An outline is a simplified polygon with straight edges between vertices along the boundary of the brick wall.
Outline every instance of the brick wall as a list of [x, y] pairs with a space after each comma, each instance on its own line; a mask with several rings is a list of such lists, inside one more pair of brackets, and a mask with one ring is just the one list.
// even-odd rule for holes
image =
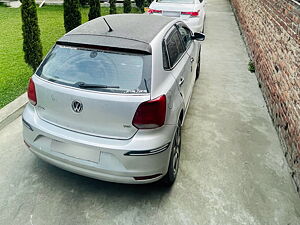
[[296, 184], [297, 190], [300, 193], [300, 0], [231, 0], [232, 7], [234, 11], [245, 39], [251, 57], [256, 67], [256, 73], [261, 89], [266, 101], [271, 117], [278, 132], [285, 152], [284, 153], [291, 169], [291, 174]]

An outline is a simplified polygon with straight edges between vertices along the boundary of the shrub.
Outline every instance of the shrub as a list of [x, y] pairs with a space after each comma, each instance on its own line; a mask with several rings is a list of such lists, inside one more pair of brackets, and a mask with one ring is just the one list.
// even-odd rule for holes
[[130, 13], [131, 11], [131, 7], [132, 9], [131, 4], [131, 0], [124, 0], [123, 5], [124, 9], [124, 13]]
[[100, 0], [89, 0], [89, 5], [90, 7], [88, 16], [89, 20], [91, 20], [101, 16], [101, 11]]
[[77, 0], [64, 0], [64, 25], [66, 32], [68, 32], [80, 25], [81, 25], [81, 14], [79, 10], [79, 1]]
[[137, 8], [142, 12], [144, 11], [144, 0], [135, 0]]
[[117, 13], [116, 6], [116, 0], [109, 0], [110, 6], [110, 12], [109, 10], [110, 14], [116, 14]]
[[250, 60], [248, 64], [248, 70], [252, 73], [256, 72], [255, 71], [255, 66], [253, 62], [253, 61]]
[[87, 6], [89, 4], [89, 0], [79, 0], [80, 5], [83, 7]]
[[149, 7], [152, 2], [152, 0], [145, 0], [145, 4], [144, 5], [145, 7]]
[[36, 70], [40, 63], [41, 63], [43, 55], [42, 50], [42, 46], [40, 38], [40, 30], [38, 26], [38, 20], [36, 7], [35, 2], [34, 0], [22, 0], [21, 10], [22, 24], [23, 43], [24, 59], [27, 64], [34, 70]]

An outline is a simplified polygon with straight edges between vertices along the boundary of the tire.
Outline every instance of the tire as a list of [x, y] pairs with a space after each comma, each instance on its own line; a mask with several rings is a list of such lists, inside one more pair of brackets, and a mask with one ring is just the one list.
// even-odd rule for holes
[[177, 176], [177, 175], [179, 168], [180, 155], [181, 147], [181, 124], [180, 122], [176, 129], [174, 137], [172, 142], [172, 146], [169, 163], [168, 170], [167, 174], [161, 179], [161, 184], [163, 184], [165, 186], [171, 186], [174, 182]]
[[196, 76], [195, 80], [197, 80], [199, 78], [200, 74], [200, 70], [201, 64], [200, 66], [201, 58], [201, 46], [200, 48], [199, 55], [197, 65], [196, 72]]

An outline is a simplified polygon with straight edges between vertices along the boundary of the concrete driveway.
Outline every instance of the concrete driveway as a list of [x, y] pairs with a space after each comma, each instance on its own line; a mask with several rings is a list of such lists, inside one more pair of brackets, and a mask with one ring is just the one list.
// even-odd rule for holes
[[225, 225], [229, 224], [300, 225], [300, 200], [294, 189], [280, 145], [266, 108], [254, 74], [247, 72], [247, 64], [249, 60], [230, 6], [228, 0], [208, 0], [206, 27], [207, 39], [202, 48], [202, 73], [196, 85], [183, 131], [183, 147], [180, 169], [177, 180], [172, 190], [153, 185], [123, 185], [103, 182], [76, 175], [54, 167], [38, 159], [26, 149], [22, 139], [21, 121], [20, 117], [0, 131], [0, 225], [51, 225], [120, 224], [129, 225], [186, 224], [190, 225], [195, 224]]

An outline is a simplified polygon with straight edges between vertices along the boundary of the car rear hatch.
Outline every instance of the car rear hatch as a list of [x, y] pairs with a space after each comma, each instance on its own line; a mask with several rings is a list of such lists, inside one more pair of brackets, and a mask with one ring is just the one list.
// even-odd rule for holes
[[90, 135], [118, 139], [129, 139], [136, 133], [137, 129], [132, 124], [132, 120], [140, 103], [150, 99], [151, 77], [151, 55], [124, 53], [90, 49], [68, 47], [57, 45], [48, 55], [37, 71], [37, 76], [32, 77], [35, 85], [37, 100], [36, 110], [39, 117], [45, 121], [70, 130]]

